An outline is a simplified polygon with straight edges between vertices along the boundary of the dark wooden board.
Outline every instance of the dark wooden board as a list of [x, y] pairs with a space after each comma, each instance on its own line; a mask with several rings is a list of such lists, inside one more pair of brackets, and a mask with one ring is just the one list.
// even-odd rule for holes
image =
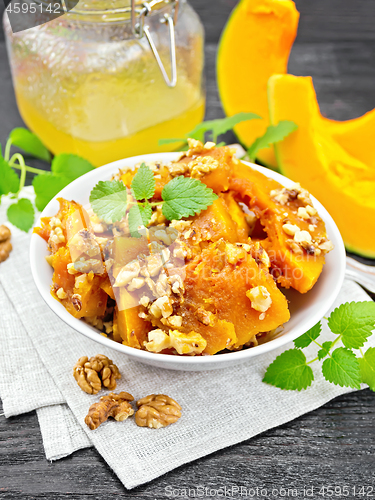
[[[316, 488], [313, 498], [319, 499], [318, 488], [322, 486], [351, 486], [374, 485], [375, 425], [375, 395], [368, 390], [340, 397], [315, 411], [281, 427], [269, 431], [255, 438], [182, 467], [148, 484], [127, 492], [107, 465], [93, 449], [79, 451], [72, 456], [51, 464], [45, 460], [37, 419], [34, 412], [7, 420], [0, 416], [0, 499], [79, 499], [84, 500], [122, 498], [160, 499], [169, 497], [167, 487], [179, 490], [186, 488], [209, 487], [215, 489], [222, 487], [268, 488], [268, 498], [273, 498], [271, 489], [298, 489], [298, 498], [303, 498], [303, 486]], [[322, 110], [329, 118], [344, 119], [355, 117], [375, 107], [375, 0], [297, 0], [297, 5], [302, 14], [297, 40], [292, 52], [289, 69], [293, 74], [313, 76]], [[237, 0], [193, 0], [192, 3], [203, 19], [206, 28], [207, 48], [207, 118], [215, 118], [223, 116], [215, 81], [215, 62], [217, 43], [221, 30]], [[3, 145], [11, 129], [22, 124], [15, 103], [4, 43], [0, 41], [0, 141]], [[220, 498], [213, 494], [208, 498]]]

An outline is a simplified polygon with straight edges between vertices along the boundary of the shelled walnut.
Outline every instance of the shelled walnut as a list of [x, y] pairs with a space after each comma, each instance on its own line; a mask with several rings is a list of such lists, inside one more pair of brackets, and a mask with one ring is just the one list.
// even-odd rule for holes
[[73, 375], [81, 389], [88, 394], [97, 394], [103, 386], [110, 390], [114, 390], [116, 387], [116, 380], [121, 378], [121, 375], [117, 366], [107, 356], [100, 354], [90, 358], [89, 360], [87, 356], [80, 357], [73, 370]]
[[135, 420], [137, 425], [142, 427], [157, 428], [165, 427], [177, 421], [181, 416], [181, 407], [175, 400], [165, 395], [160, 394], [158, 395], [152, 394], [137, 401], [138, 410], [135, 415]]
[[4, 225], [0, 225], [0, 263], [4, 261], [8, 258], [10, 253], [12, 250], [12, 245], [10, 241], [11, 237], [11, 232], [8, 227]]
[[130, 394], [126, 392], [122, 392], [118, 394], [110, 393], [109, 395], [101, 397], [100, 401], [90, 406], [88, 414], [85, 418], [85, 422], [91, 430], [95, 430], [110, 417], [114, 418], [117, 421], [123, 421], [135, 413], [129, 402], [134, 400], [134, 397]]

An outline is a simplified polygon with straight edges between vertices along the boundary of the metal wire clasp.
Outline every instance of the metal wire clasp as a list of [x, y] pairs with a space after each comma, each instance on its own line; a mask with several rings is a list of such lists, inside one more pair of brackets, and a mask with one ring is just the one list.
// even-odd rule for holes
[[151, 9], [165, 0], [153, 0], [143, 3], [140, 10], [135, 7], [136, 0], [131, 0], [131, 20], [133, 33], [138, 39], [145, 35], [167, 86], [172, 88], [176, 86], [177, 82], [176, 44], [175, 35], [175, 26], [177, 19], [179, 0], [171, 0], [169, 3], [173, 4], [172, 15], [166, 14], [162, 17], [161, 22], [168, 25], [169, 32], [170, 46], [171, 78], [169, 78], [154, 42], [149, 27], [146, 23], [147, 16], [153, 11]]

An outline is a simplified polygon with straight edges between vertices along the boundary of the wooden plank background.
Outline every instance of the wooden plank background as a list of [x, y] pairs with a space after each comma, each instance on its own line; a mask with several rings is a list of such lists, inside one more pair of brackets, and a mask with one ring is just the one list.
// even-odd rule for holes
[[[45, 460], [35, 412], [11, 419], [0, 418], [0, 499], [76, 499], [85, 500], [121, 498], [167, 499], [165, 487], [182, 488], [234, 486], [277, 488], [297, 488], [301, 499], [303, 487], [315, 487], [314, 499], [323, 498], [318, 492], [321, 486], [374, 486], [375, 424], [375, 397], [368, 389], [340, 397], [321, 408], [292, 422], [247, 441], [182, 467], [146, 485], [129, 492], [125, 490], [106, 464], [94, 450], [83, 450], [65, 459], [52, 464]], [[298, 37], [292, 51], [289, 70], [296, 75], [313, 75], [322, 111], [329, 117], [340, 119], [356, 117], [375, 106], [375, 0], [296, 0], [301, 16]], [[216, 50], [221, 31], [236, 0], [191, 0], [206, 26], [207, 118], [222, 117], [222, 112], [215, 83], [215, 64]], [[0, 141], [3, 145], [10, 129], [23, 124], [15, 104], [4, 43], [0, 37]]]

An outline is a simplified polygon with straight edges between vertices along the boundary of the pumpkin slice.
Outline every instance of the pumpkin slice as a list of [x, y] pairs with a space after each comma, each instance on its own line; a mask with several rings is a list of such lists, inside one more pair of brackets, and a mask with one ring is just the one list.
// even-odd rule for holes
[[[288, 321], [290, 317], [286, 298], [278, 289], [271, 275], [259, 266], [250, 254], [241, 248], [221, 241], [212, 243], [198, 256], [186, 265], [184, 283], [185, 288], [184, 301], [178, 305], [174, 313], [183, 317], [182, 327], [178, 329], [188, 334], [192, 330], [201, 335], [208, 342], [204, 353], [213, 354], [226, 348], [233, 349], [253, 341], [259, 332], [269, 331]], [[250, 290], [260, 286], [264, 287], [270, 295], [272, 303], [263, 314], [252, 307], [252, 303], [246, 294]]]
[[[217, 81], [222, 105], [227, 116], [231, 116], [239, 112], [252, 112], [257, 114], [263, 119], [247, 121], [236, 126], [235, 131], [241, 142], [248, 147], [260, 136], [264, 133], [269, 124], [267, 94], [267, 81], [272, 74], [279, 73], [286, 73], [289, 54], [297, 32], [299, 14], [292, 0], [241, 0], [232, 13], [222, 35], [219, 46], [217, 61]], [[259, 151], [258, 158], [264, 164], [272, 168], [277, 168], [277, 164], [272, 147]]]
[[[314, 247], [314, 240], [318, 242], [327, 238], [324, 222], [316, 215], [303, 218], [299, 214], [299, 208], [304, 208], [307, 200], [298, 200], [298, 192], [292, 190], [285, 193], [284, 186], [242, 163], [235, 167], [231, 188], [256, 215], [259, 219], [267, 235], [266, 239], [262, 241], [263, 247], [267, 250], [273, 269], [272, 273], [283, 287], [292, 287], [302, 293], [308, 292], [316, 282], [322, 270], [325, 261], [324, 252]], [[310, 234], [312, 242], [311, 247], [307, 242], [301, 245], [295, 243], [293, 233], [293, 227]], [[287, 233], [288, 226], [292, 226]]]
[[273, 124], [281, 120], [292, 120], [298, 125], [299, 129], [276, 146], [277, 156], [282, 173], [300, 183], [322, 202], [334, 219], [349, 250], [371, 258], [375, 258], [375, 170], [349, 154], [333, 138], [322, 134], [318, 106], [311, 77], [297, 77], [290, 75], [275, 75], [269, 79], [269, 88], [270, 116]]

